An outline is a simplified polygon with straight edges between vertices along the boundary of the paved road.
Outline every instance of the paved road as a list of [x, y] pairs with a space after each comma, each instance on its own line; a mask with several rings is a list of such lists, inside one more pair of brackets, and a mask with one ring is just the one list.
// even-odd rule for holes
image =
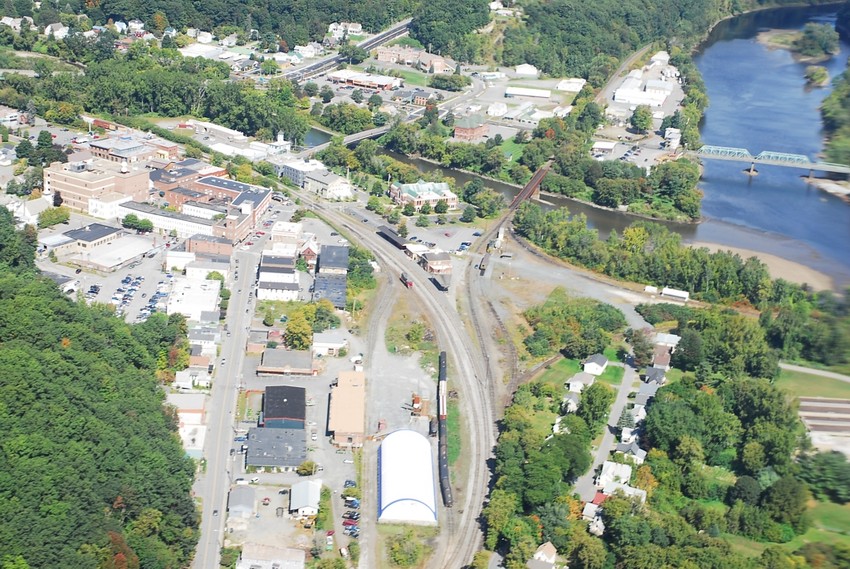
[[[324, 71], [328, 71], [347, 59], [340, 55], [335, 55], [323, 59], [319, 61], [303, 67], [286, 72], [282, 75], [288, 79], [301, 79], [314, 76]], [[407, 29], [411, 19], [406, 19], [394, 25], [390, 28], [358, 44], [358, 46], [368, 51], [386, 42], [401, 36], [407, 33]]]
[[628, 401], [628, 396], [635, 388], [635, 383], [640, 381], [635, 369], [628, 365], [620, 364], [610, 364], [624, 367], [625, 373], [610, 412], [605, 432], [602, 440], [595, 454], [592, 466], [587, 473], [577, 479], [575, 489], [583, 501], [590, 501], [594, 498], [596, 491], [594, 480], [597, 468], [604, 462], [609, 459], [609, 455], [614, 449], [617, 443], [616, 428], [620, 416]]
[[780, 363], [779, 367], [786, 370], [805, 373], [833, 379], [844, 382], [850, 383], [850, 376], [833, 372], [786, 363]]
[[633, 65], [635, 61], [641, 57], [650, 49], [651, 45], [648, 45], [635, 52], [625, 60], [611, 76], [608, 81], [595, 98], [596, 103], [602, 105], [607, 104], [613, 97], [613, 92], [619, 85], [628, 69]]
[[[237, 250], [232, 257], [235, 269], [237, 261], [241, 279], [236, 285], [230, 284], [232, 293], [226, 322], [231, 335], [223, 334], [220, 356], [227, 359], [227, 364], [218, 367], [208, 403], [206, 445], [205, 451], [206, 469], [195, 484], [195, 492], [202, 502], [201, 533], [193, 564], [194, 569], [207, 569], [218, 567], [220, 550], [226, 516], [226, 504], [229, 487], [232, 483], [235, 461], [243, 455], [230, 456], [229, 451], [235, 432], [234, 416], [240, 379], [238, 371], [242, 369], [247, 337], [247, 327], [251, 320], [251, 313], [246, 308], [249, 304], [249, 286], [238, 286], [254, 274], [260, 257], [255, 251]], [[214, 515], [216, 509], [219, 515]]]

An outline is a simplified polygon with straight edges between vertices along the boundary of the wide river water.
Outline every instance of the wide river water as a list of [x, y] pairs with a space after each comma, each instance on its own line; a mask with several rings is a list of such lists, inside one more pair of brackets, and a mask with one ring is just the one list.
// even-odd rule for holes
[[[756, 41], [757, 32], [769, 29], [800, 29], [808, 22], [834, 22], [836, 6], [788, 8], [756, 12], [721, 22], [712, 32], [695, 59], [705, 81], [710, 101], [701, 130], [704, 144], [746, 148], [754, 155], [764, 150], [801, 154], [815, 159], [824, 146], [818, 107], [831, 88], [807, 89], [803, 76], [806, 64], [796, 62], [789, 51], [769, 48]], [[703, 207], [704, 220], [698, 225], [666, 223], [688, 242], [708, 242], [769, 253], [812, 267], [834, 278], [839, 286], [850, 284], [850, 204], [807, 185], [800, 177], [807, 172], [796, 169], [762, 166], [757, 177], [742, 174], [747, 163], [706, 161], [701, 188], [704, 192]], [[612, 230], [620, 231], [634, 221], [635, 217], [596, 208], [569, 200], [547, 197], [547, 201], [568, 207], [573, 213], [585, 213], [590, 224], [604, 236]], [[840, 53], [824, 63], [833, 78], [844, 71], [850, 47], [842, 41]], [[426, 172], [438, 167], [426, 161], [392, 154]], [[487, 185], [511, 197], [518, 191], [515, 187], [488, 181]], [[470, 175], [444, 168], [444, 174], [453, 177], [460, 186], [470, 179]]]

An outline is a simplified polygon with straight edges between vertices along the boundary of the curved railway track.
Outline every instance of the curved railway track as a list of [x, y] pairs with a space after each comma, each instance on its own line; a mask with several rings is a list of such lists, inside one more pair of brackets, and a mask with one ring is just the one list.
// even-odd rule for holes
[[345, 228], [356, 240], [373, 252], [380, 263], [397, 279], [404, 271], [415, 285], [411, 292], [417, 295], [434, 327], [440, 345], [445, 346], [453, 365], [453, 378], [463, 395], [460, 399], [461, 411], [466, 421], [469, 436], [465, 441], [465, 453], [469, 457], [469, 470], [464, 480], [456, 480], [454, 486], [463, 491], [455, 493], [453, 509], [443, 509], [441, 513], [444, 519], [443, 544], [435, 553], [428, 566], [438, 569], [459, 568], [469, 563], [480, 546], [482, 537], [477, 519], [488, 490], [490, 475], [488, 464], [495, 442], [496, 433], [492, 404], [490, 369], [481, 352], [476, 350], [466, 331], [460, 316], [444, 295], [435, 290], [424, 272], [410, 269], [408, 259], [394, 249], [369, 226], [352, 222], [352, 217], [301, 194], [302, 201], [310, 205], [334, 224]]

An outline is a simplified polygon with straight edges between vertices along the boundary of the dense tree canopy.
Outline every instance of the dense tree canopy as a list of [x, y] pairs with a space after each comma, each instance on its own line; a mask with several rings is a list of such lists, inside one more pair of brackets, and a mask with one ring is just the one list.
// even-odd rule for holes
[[3, 436], [0, 453], [0, 542], [6, 555], [19, 556], [32, 568], [76, 567], [93, 568], [125, 566], [148, 567], [179, 567], [187, 563], [196, 540], [196, 511], [189, 495], [194, 469], [175, 435], [175, 417], [163, 407], [163, 396], [154, 374], [157, 358], [185, 329], [180, 321], [160, 315], [132, 328], [102, 307], [90, 307], [67, 300], [49, 279], [37, 278], [32, 268], [33, 239], [30, 233], [15, 233], [9, 213], [0, 209], [0, 315], [0, 419]]

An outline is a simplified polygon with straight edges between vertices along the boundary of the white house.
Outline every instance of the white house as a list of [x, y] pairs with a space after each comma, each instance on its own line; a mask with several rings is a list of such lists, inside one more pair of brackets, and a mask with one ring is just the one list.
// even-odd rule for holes
[[197, 42], [203, 44], [208, 44], [212, 43], [214, 38], [211, 32], [202, 31], [197, 33]]
[[608, 363], [607, 358], [601, 354], [595, 354], [587, 358], [583, 363], [584, 372], [597, 376], [601, 375], [606, 370]]
[[131, 33], [140, 32], [144, 30], [145, 26], [144, 22], [137, 19], [133, 19], [128, 22], [128, 28]]
[[113, 24], [117, 33], [121, 34], [125, 34], [128, 30], [128, 26], [126, 22], [120, 21], [115, 21]]
[[259, 282], [257, 286], [256, 293], [258, 300], [291, 301], [297, 301], [299, 293], [299, 287], [298, 283], [264, 282]]
[[334, 329], [318, 333], [313, 333], [313, 350], [314, 356], [338, 356], [342, 350], [347, 349], [349, 345], [345, 329]]
[[305, 174], [304, 188], [317, 194], [322, 197], [332, 200], [338, 200], [349, 199], [353, 197], [352, 188], [350, 182], [345, 178], [327, 170], [315, 170]]
[[639, 465], [643, 464], [647, 454], [647, 452], [638, 446], [637, 442], [634, 441], [628, 444], [624, 443], [620, 443], [616, 447], [615, 453], [621, 453], [624, 455], [635, 464]]
[[638, 498], [642, 504], [646, 499], [646, 491], [641, 489], [635, 488], [630, 486], [626, 483], [618, 482], [610, 482], [603, 487], [603, 493], [609, 496], [617, 492], [621, 492], [628, 498]]
[[237, 42], [237, 35], [234, 33], [220, 40], [220, 45], [224, 47], [232, 47], [236, 46]]
[[44, 32], [46, 36], [52, 35], [57, 40], [61, 40], [68, 36], [69, 28], [65, 26], [61, 23], [54, 23], [46, 26]]
[[608, 460], [603, 463], [602, 469], [596, 480], [596, 486], [602, 488], [612, 483], [622, 483], [627, 484], [631, 478], [632, 470], [631, 465], [615, 463]]
[[561, 408], [562, 412], [569, 413], [573, 413], [577, 411], [580, 403], [580, 396], [578, 392], [571, 391], [564, 396], [562, 400]]
[[289, 510], [291, 514], [296, 514], [302, 517], [314, 516], [318, 513], [321, 493], [322, 481], [320, 480], [309, 480], [297, 483], [292, 486], [290, 492], [290, 503]]
[[569, 392], [578, 394], [585, 388], [590, 386], [595, 382], [596, 376], [585, 372], [579, 372], [566, 383]]
[[295, 46], [294, 51], [301, 55], [302, 57], [307, 59], [316, 57], [317, 54], [314, 46], [310, 44], [306, 45], [300, 46]]

